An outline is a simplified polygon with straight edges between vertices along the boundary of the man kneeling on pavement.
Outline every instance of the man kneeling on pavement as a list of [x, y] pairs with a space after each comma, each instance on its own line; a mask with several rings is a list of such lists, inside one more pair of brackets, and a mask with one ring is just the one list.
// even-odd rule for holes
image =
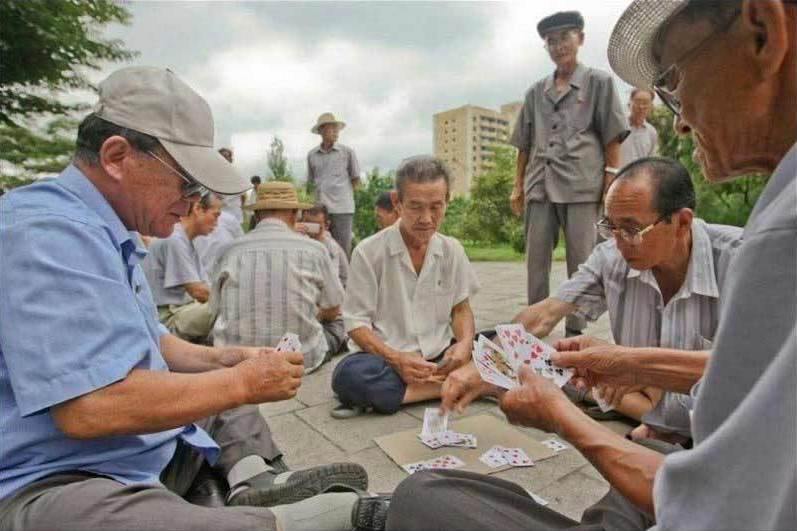
[[[241, 531], [374, 528], [374, 519], [383, 518], [385, 500], [363, 494], [368, 479], [361, 465], [342, 463], [289, 472], [256, 404], [295, 397], [304, 370], [302, 353], [243, 347], [213, 348], [191, 344], [172, 335], [160, 323], [140, 262], [147, 254], [138, 234], [167, 238], [180, 217], [188, 214], [206, 187], [222, 194], [240, 194], [248, 185], [213, 148], [214, 122], [208, 103], [167, 69], [134, 66], [117, 71], [99, 84], [99, 102], [79, 126], [75, 159], [56, 179], [16, 189], [0, 200], [0, 442], [0, 529], [12, 531], [109, 529], [172, 531], [176, 530]], [[193, 505], [182, 497], [203, 492], [195, 480], [204, 466], [229, 483], [230, 491], [204, 497], [205, 506]]]
[[400, 217], [398, 222], [368, 238], [358, 245], [353, 254], [343, 313], [346, 329], [356, 350], [338, 364], [333, 375], [332, 386], [342, 404], [331, 412], [334, 418], [346, 418], [360, 414], [370, 408], [381, 413], [394, 413], [404, 404], [440, 397], [442, 381], [449, 373], [470, 361], [475, 324], [469, 301], [478, 289], [478, 281], [461, 244], [456, 239], [437, 233], [444, 217], [449, 197], [449, 173], [441, 161], [430, 156], [416, 156], [403, 161], [397, 171], [393, 200]]

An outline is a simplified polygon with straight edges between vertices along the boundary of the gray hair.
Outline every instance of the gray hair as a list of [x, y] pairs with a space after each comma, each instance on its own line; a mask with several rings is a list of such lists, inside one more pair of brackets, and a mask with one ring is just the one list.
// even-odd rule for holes
[[442, 161], [430, 155], [420, 155], [404, 159], [399, 166], [396, 172], [396, 187], [399, 199], [403, 198], [404, 188], [407, 182], [422, 183], [435, 182], [433, 181], [444, 180], [446, 187], [446, 200], [448, 200], [450, 191], [450, 174], [448, 169]]

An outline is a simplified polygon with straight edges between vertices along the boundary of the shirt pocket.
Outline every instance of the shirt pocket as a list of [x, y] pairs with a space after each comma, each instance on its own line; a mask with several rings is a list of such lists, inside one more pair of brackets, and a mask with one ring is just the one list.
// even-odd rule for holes
[[575, 137], [585, 131], [589, 129], [592, 123], [593, 106], [591, 105], [590, 101], [582, 96], [577, 96], [571, 104], [567, 108], [565, 112], [566, 129], [568, 139]]
[[453, 283], [451, 279], [439, 279], [433, 290], [434, 296], [435, 314], [437, 323], [449, 323], [451, 319], [451, 313], [453, 305], [454, 289]]

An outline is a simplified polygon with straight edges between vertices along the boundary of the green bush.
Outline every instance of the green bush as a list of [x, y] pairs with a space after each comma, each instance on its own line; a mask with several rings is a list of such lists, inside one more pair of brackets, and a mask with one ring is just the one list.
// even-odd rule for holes
[[374, 210], [374, 206], [377, 198], [382, 192], [394, 189], [394, 177], [392, 172], [382, 175], [379, 168], [375, 168], [367, 174], [366, 179], [354, 192], [355, 207], [355, 211], [353, 223], [353, 230], [356, 241], [360, 241], [369, 236], [377, 232], [378, 228], [376, 221]]

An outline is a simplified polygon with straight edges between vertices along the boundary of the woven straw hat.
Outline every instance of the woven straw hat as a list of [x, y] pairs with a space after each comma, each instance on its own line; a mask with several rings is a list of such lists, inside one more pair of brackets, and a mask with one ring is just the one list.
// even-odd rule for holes
[[318, 117], [316, 125], [310, 131], [315, 134], [320, 134], [320, 129], [322, 125], [333, 123], [339, 125], [341, 129], [345, 127], [345, 122], [337, 119], [334, 114], [330, 112], [327, 112], [322, 114]]
[[624, 12], [616, 24], [611, 35], [608, 48], [608, 56], [611, 67], [618, 76], [633, 87], [649, 89], [662, 71], [653, 55], [653, 45], [660, 30], [668, 21], [688, 4], [690, 0], [635, 0]]
[[295, 187], [291, 184], [287, 182], [275, 181], [270, 181], [258, 186], [256, 200], [254, 204], [244, 206], [244, 210], [305, 210], [313, 207], [312, 205], [299, 202], [297, 193]]

